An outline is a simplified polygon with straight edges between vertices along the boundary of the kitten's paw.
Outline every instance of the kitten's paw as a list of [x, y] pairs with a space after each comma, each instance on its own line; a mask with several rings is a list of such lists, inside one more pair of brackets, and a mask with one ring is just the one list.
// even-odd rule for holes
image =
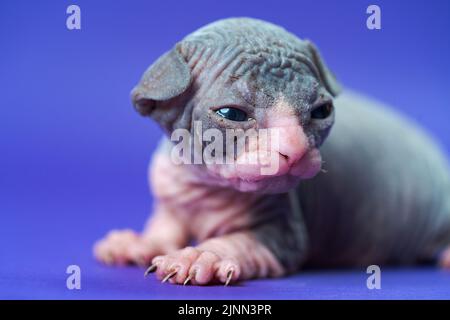
[[241, 269], [237, 261], [232, 258], [224, 258], [211, 251], [198, 249], [191, 247], [187, 247], [167, 255], [155, 257], [152, 261], [152, 266], [147, 270], [146, 275], [150, 272], [156, 272], [156, 276], [165, 283], [167, 281], [171, 283], [203, 285], [217, 283], [221, 283], [227, 285], [231, 282], [236, 282], [239, 278], [241, 274]]
[[450, 246], [448, 246], [440, 255], [438, 262], [439, 266], [444, 269], [450, 270]]
[[143, 266], [147, 266], [153, 258], [157, 255], [165, 254], [171, 250], [170, 246], [163, 245], [146, 238], [131, 230], [127, 229], [125, 230], [113, 230], [108, 233], [105, 238], [98, 241], [94, 246], [94, 256], [100, 261], [109, 265], [116, 265], [137, 264]]

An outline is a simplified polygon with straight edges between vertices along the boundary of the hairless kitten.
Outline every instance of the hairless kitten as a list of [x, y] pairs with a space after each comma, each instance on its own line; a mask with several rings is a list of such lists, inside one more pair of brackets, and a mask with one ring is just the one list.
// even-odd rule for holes
[[95, 245], [94, 252], [98, 259], [109, 264], [135, 263], [150, 266], [146, 273], [155, 272], [158, 278], [171, 283], [202, 285], [212, 283], [227, 283], [253, 278], [277, 277], [308, 267], [366, 267], [372, 264], [413, 264], [433, 260], [445, 268], [450, 268], [450, 176], [446, 161], [431, 139], [414, 124], [386, 107], [357, 95], [348, 93], [340, 94], [340, 87], [312, 43], [298, 38], [282, 28], [263, 21], [247, 18], [233, 18], [214, 22], [190, 34], [160, 58], [148, 69], [132, 92], [132, 101], [138, 112], [157, 121], [169, 137], [176, 129], [185, 129], [194, 137], [198, 132], [194, 123], [200, 122], [202, 132], [213, 128], [225, 134], [228, 129], [278, 129], [279, 141], [276, 147], [269, 146], [266, 151], [276, 155], [278, 170], [273, 174], [262, 175], [258, 165], [232, 164], [215, 165], [175, 163], [171, 156], [174, 143], [165, 137], [151, 161], [149, 179], [155, 198], [153, 213], [142, 233], [129, 230], [112, 231]]

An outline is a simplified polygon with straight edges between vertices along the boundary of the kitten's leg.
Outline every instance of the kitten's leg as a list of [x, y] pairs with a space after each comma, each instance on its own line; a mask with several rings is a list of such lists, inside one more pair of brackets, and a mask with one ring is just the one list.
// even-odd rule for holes
[[155, 256], [168, 253], [181, 248], [189, 243], [189, 237], [188, 232], [180, 221], [167, 209], [161, 205], [157, 205], [154, 215], [150, 217], [146, 227], [142, 233], [137, 233], [131, 230], [114, 230], [108, 233], [106, 237], [96, 243], [94, 247], [94, 254], [97, 259], [107, 264], [117, 264], [122, 265], [132, 263], [143, 265], [147, 265]]
[[304, 235], [295, 234], [296, 228], [292, 228], [287, 222], [280, 221], [272, 222], [250, 230], [237, 232], [204, 241], [195, 247], [188, 247], [167, 255], [155, 257], [152, 261], [153, 265], [150, 271], [155, 271], [158, 278], [164, 281], [181, 284], [189, 283], [203, 285], [211, 283], [226, 283], [253, 278], [277, 277], [298, 269], [306, 256]]

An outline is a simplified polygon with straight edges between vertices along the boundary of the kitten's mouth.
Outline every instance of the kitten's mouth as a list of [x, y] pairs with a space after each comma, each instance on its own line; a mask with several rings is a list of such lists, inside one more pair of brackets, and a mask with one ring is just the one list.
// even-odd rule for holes
[[[241, 191], [254, 191], [271, 193], [274, 192], [283, 192], [288, 190], [297, 184], [300, 180], [313, 178], [320, 170], [322, 162], [320, 153], [318, 149], [314, 148], [304, 154], [302, 158], [290, 164], [287, 158], [279, 154], [275, 170], [270, 171], [262, 170], [265, 166], [257, 165], [228, 165], [210, 167], [211, 171], [215, 172], [218, 178], [227, 181], [227, 183]], [[275, 165], [272, 162], [271, 166]]]
[[[297, 161], [290, 163], [288, 158], [280, 154], [276, 165], [277, 169], [269, 173], [266, 169], [264, 174], [263, 170], [264, 166], [260, 167], [252, 168], [252, 171], [237, 170], [237, 171], [243, 175], [237, 177], [244, 181], [251, 182], [257, 182], [276, 177], [290, 176], [302, 179], [308, 179], [314, 177], [321, 169], [322, 161], [320, 152], [316, 147], [307, 152]], [[259, 168], [259, 174], [256, 172]]]
[[301, 159], [291, 165], [288, 173], [293, 176], [298, 177], [302, 179], [308, 179], [313, 177], [321, 170], [322, 160], [320, 152], [317, 148], [315, 148], [305, 154]]

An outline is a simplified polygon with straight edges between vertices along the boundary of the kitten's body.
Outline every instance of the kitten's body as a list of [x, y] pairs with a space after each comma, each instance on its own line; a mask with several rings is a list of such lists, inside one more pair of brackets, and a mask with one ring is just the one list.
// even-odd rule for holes
[[[175, 165], [170, 157], [170, 145], [165, 142], [155, 155], [150, 170], [150, 181], [155, 197], [154, 213], [142, 235], [127, 231], [115, 231], [96, 245], [95, 253], [100, 260], [110, 263], [153, 263], [150, 271], [156, 271], [159, 278], [176, 283], [206, 284], [215, 281], [226, 282], [258, 277], [279, 276], [306, 266], [325, 267], [366, 266], [373, 264], [410, 264], [439, 258], [442, 265], [450, 267], [450, 211], [450, 174], [445, 160], [431, 140], [414, 125], [381, 105], [351, 94], [344, 94], [336, 98], [340, 88], [314, 46], [271, 24], [253, 19], [227, 19], [209, 25], [188, 36], [147, 70], [132, 96], [136, 108], [142, 115], [151, 115], [168, 134], [179, 128], [186, 129], [194, 136], [193, 121], [201, 121], [205, 128], [224, 132], [229, 129], [276, 128], [281, 134], [281, 143], [272, 149], [280, 161], [280, 172], [273, 176], [262, 176], [244, 166], [234, 165], [232, 175], [224, 175], [220, 168], [203, 165]], [[247, 114], [243, 121], [216, 115], [218, 108], [229, 107]], [[198, 246], [184, 248], [193, 239], [199, 242]], [[319, 172], [321, 157], [324, 162], [324, 172]]]
[[[373, 264], [408, 264], [434, 260], [450, 242], [450, 184], [447, 163], [435, 144], [414, 124], [384, 106], [354, 94], [343, 94], [335, 101], [337, 117], [333, 132], [321, 148], [325, 169], [312, 179], [303, 181], [290, 192], [296, 195], [308, 238], [308, 254], [304, 262], [309, 266], [328, 267], [365, 266]], [[256, 193], [244, 193], [228, 188], [214, 188], [204, 181], [190, 167], [161, 168], [157, 165], [152, 182], [164, 180], [165, 186], [156, 185], [152, 187], [160, 198], [163, 192], [173, 193], [169, 201], [175, 207], [174, 212], [190, 226], [190, 232], [196, 240], [202, 241], [241, 229], [250, 228], [263, 219], [278, 219], [282, 217], [295, 220], [299, 219], [287, 194], [263, 195]], [[165, 158], [164, 163], [170, 163], [170, 143], [166, 140], [158, 152]], [[270, 245], [271, 239], [260, 233], [262, 240]], [[173, 184], [178, 185], [174, 193]]]
[[344, 266], [392, 263], [411, 263], [436, 258], [439, 251], [444, 249], [450, 242], [450, 179], [447, 163], [435, 144], [415, 125], [387, 108], [370, 100], [353, 95], [344, 94], [336, 99], [336, 120], [332, 133], [321, 148], [326, 173], [321, 173], [313, 179], [301, 182], [298, 191], [310, 237], [311, 251], [310, 263], [315, 265]]

